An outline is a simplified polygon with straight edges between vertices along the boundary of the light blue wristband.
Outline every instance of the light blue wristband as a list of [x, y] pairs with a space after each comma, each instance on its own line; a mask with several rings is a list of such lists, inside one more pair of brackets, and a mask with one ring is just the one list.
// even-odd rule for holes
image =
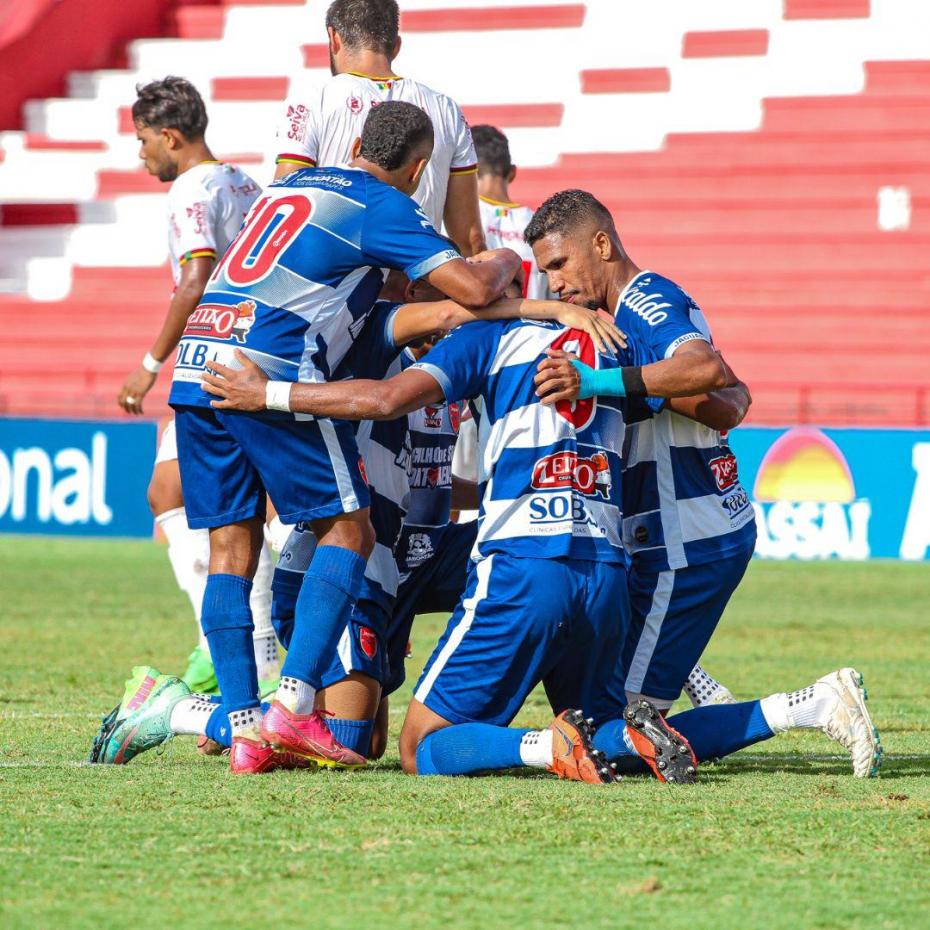
[[573, 359], [572, 364], [580, 374], [579, 399], [586, 399], [597, 395], [626, 396], [626, 391], [623, 379], [623, 368], [603, 369], [595, 370], [584, 363]]

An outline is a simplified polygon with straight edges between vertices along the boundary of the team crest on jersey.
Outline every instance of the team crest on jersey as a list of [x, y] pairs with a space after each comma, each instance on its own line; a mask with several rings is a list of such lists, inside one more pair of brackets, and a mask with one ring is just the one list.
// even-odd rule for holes
[[358, 115], [363, 109], [363, 101], [359, 96], [352, 94], [347, 99], [346, 104], [349, 111], [354, 115]]
[[247, 335], [255, 321], [256, 303], [252, 300], [246, 300], [234, 305], [205, 303], [199, 305], [189, 319], [183, 335], [190, 336], [224, 339], [232, 337], [241, 344], [245, 344]]
[[359, 627], [359, 644], [363, 652], [369, 659], [373, 659], [377, 653], [378, 646], [377, 637], [373, 630], [365, 626]]
[[407, 559], [410, 563], [423, 561], [431, 557], [434, 553], [432, 542], [428, 533], [412, 533], [409, 538], [408, 543], [408, 552]]
[[[579, 330], [570, 329], [563, 333], [551, 344], [551, 348], [573, 353], [584, 363], [593, 368], [599, 368], [598, 356], [593, 343], [589, 335]], [[556, 412], [573, 425], [578, 432], [589, 425], [593, 419], [596, 408], [596, 398], [573, 401], [560, 401], [555, 406]]]
[[442, 425], [441, 408], [427, 406], [423, 408], [424, 416], [424, 425], [428, 428], [439, 429]]
[[598, 451], [589, 457], [580, 457], [573, 451], [564, 451], [545, 456], [537, 461], [534, 467], [531, 485], [536, 490], [557, 490], [572, 488], [589, 497], [600, 496], [604, 499], [609, 499], [612, 485], [608, 455], [603, 451]]
[[458, 434], [461, 420], [461, 410], [458, 403], [452, 401], [448, 406], [448, 410], [452, 429], [455, 434]]
[[711, 459], [708, 464], [714, 476], [718, 490], [723, 491], [730, 489], [737, 483], [738, 479], [737, 461], [735, 456], [731, 452], [727, 454]]

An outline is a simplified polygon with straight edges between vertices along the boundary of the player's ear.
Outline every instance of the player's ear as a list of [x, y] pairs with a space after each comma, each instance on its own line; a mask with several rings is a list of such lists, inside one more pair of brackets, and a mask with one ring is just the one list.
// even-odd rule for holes
[[424, 171], [429, 162], [429, 157], [417, 160], [414, 170], [410, 177], [414, 192], [418, 187]]
[[613, 244], [609, 235], [604, 230], [598, 230], [594, 236], [594, 246], [599, 256], [600, 260], [605, 262], [609, 261], [613, 258], [614, 252]]
[[178, 131], [168, 128], [161, 128], [160, 133], [163, 146], [168, 150], [172, 151], [180, 147], [181, 140]]
[[513, 182], [517, 174], [517, 170], [516, 166], [512, 166], [509, 171], [507, 178], [508, 184]]
[[351, 153], [352, 160], [357, 159], [359, 156], [361, 148], [361, 138], [359, 137], [355, 139], [355, 140], [352, 146]]
[[342, 45], [342, 41], [340, 37], [333, 27], [328, 26], [327, 31], [329, 39], [329, 47], [333, 55], [337, 54], [340, 52]]
[[393, 61], [398, 55], [400, 51], [402, 42], [401, 36], [398, 36], [394, 45], [390, 56], [390, 60]]

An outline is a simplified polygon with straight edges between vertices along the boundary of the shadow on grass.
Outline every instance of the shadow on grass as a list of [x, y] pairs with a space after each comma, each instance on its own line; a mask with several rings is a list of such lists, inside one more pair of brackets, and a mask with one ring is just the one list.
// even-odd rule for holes
[[[809, 775], [845, 775], [851, 772], [849, 759], [838, 755], [828, 755], [793, 753], [768, 753], [764, 755], [738, 754], [715, 764], [707, 763], [702, 766], [702, 772], [713, 771], [734, 776], [742, 772], [760, 773], [764, 772]], [[930, 755], [884, 755], [880, 778], [887, 780], [907, 778], [930, 777]]]

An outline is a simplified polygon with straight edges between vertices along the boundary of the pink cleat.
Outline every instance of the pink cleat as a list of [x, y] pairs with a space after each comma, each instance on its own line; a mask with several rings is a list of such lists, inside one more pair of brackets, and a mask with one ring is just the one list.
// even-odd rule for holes
[[288, 710], [276, 699], [262, 719], [261, 738], [278, 750], [310, 760], [321, 766], [346, 769], [356, 769], [365, 766], [367, 762], [365, 758], [340, 744], [333, 736], [325, 722], [324, 712], [316, 710], [309, 714], [297, 714]]
[[262, 774], [280, 769], [310, 768], [314, 765], [309, 759], [289, 752], [280, 752], [264, 742], [238, 736], [233, 738], [230, 754], [230, 771], [234, 774]]

